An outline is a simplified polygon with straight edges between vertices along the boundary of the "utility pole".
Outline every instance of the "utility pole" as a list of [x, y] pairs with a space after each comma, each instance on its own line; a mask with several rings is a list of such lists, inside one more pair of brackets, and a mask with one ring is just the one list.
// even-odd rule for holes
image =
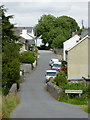
[[82, 18], [82, 29], [84, 29], [84, 22]]
[[37, 28], [36, 30], [36, 47], [37, 45]]

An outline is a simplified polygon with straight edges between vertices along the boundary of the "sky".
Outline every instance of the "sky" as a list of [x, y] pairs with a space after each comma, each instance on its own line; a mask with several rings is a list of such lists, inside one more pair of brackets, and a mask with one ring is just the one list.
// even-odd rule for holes
[[4, 1], [0, 4], [2, 4], [6, 7], [4, 8], [8, 8], [8, 10], [6, 14], [7, 15], [14, 15], [14, 17], [11, 21], [11, 23], [16, 24], [15, 26], [20, 27], [34, 27], [38, 22], [38, 21], [43, 14], [50, 14], [56, 17], [59, 17], [64, 15], [67, 16], [74, 18], [77, 22], [80, 27], [81, 27], [82, 23], [82, 18], [84, 22], [84, 26], [87, 27], [88, 27], [88, 2], [90, 1], [86, 0], [73, 0], [73, 2], [70, 0], [66, 1], [68, 0], [21, 0], [23, 1], [19, 0], [14, 0], [16, 1], [12, 0], [2, 0]]

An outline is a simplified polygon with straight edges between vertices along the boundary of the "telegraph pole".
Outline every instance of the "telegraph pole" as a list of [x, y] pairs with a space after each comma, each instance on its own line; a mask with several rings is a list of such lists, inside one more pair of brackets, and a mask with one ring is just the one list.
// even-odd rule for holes
[[82, 18], [82, 29], [84, 29], [84, 22]]
[[37, 27], [36, 29], [36, 47], [37, 45]]

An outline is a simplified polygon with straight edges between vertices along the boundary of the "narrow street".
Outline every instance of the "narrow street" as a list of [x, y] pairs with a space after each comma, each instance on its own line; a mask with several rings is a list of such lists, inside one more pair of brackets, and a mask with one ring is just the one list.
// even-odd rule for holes
[[49, 51], [40, 51], [40, 57], [38, 63], [38, 65], [35, 70], [30, 73], [25, 74], [25, 80], [22, 84], [21, 95], [21, 102], [11, 114], [11, 118], [88, 118], [88, 114], [84, 112], [84, 111], [80, 109], [76, 106], [63, 103], [61, 103], [54, 99], [49, 93], [44, 90], [46, 89], [44, 89], [46, 85], [45, 82], [45, 71], [48, 69], [50, 69], [49, 64], [50, 59], [53, 58], [58, 58], [60, 57], [56, 55]]

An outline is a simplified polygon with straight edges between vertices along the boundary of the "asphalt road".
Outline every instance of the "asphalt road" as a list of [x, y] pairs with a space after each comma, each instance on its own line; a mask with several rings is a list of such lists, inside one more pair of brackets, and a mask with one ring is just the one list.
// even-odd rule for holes
[[88, 118], [88, 114], [84, 112], [84, 111], [80, 109], [76, 106], [59, 102], [54, 99], [49, 93], [45, 91], [44, 86], [45, 88], [45, 71], [48, 69], [50, 69], [49, 64], [50, 59], [53, 58], [58, 58], [60, 57], [56, 55], [49, 51], [40, 51], [40, 57], [39, 59], [37, 68], [29, 74], [26, 74], [26, 78], [24, 82], [22, 83], [21, 98], [21, 102], [11, 114], [11, 118]]

